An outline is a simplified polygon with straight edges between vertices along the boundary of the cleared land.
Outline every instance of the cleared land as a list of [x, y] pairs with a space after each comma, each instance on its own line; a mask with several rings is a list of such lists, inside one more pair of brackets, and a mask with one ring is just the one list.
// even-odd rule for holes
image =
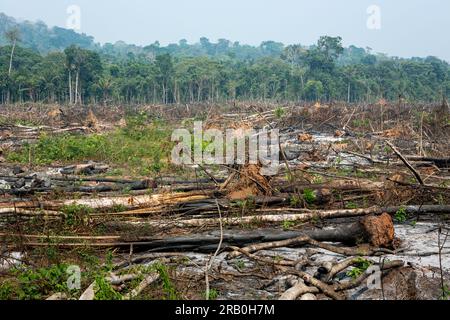
[[[0, 236], [1, 240], [0, 281], [0, 299], [15, 299], [232, 299], [445, 299], [449, 296], [450, 248], [447, 239], [450, 208], [450, 118], [448, 105], [406, 105], [381, 103], [373, 105], [348, 105], [239, 103], [230, 105], [151, 106], [122, 108], [118, 107], [2, 106], [0, 121]], [[262, 176], [257, 165], [234, 165], [174, 166], [170, 160], [172, 130], [178, 128], [192, 129], [195, 120], [202, 120], [206, 128], [279, 128], [281, 135], [280, 170], [276, 176]], [[81, 282], [78, 289], [69, 289], [67, 267], [76, 265], [81, 269]], [[367, 285], [373, 269], [381, 272], [381, 289]]]

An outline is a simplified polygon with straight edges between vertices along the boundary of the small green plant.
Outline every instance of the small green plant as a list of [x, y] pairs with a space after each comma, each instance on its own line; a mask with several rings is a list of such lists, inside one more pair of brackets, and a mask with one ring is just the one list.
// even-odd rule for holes
[[128, 195], [131, 193], [131, 187], [129, 186], [127, 186], [123, 188], [122, 191], [123, 194]]
[[69, 226], [76, 226], [80, 225], [85, 224], [86, 221], [89, 215], [93, 210], [89, 207], [85, 205], [81, 205], [74, 203], [72, 204], [63, 206], [61, 210], [63, 213], [65, 217], [65, 223]]
[[112, 208], [111, 207], [112, 212], [116, 212], [117, 213], [122, 212], [127, 210], [127, 207], [125, 205], [121, 204], [114, 204]]
[[239, 259], [235, 261], [234, 265], [236, 268], [237, 269], [240, 271], [244, 269], [245, 267], [245, 262], [243, 260]]
[[450, 300], [450, 288], [448, 286], [444, 285], [442, 295], [441, 300]]
[[286, 180], [289, 182], [294, 182], [295, 178], [296, 177], [292, 174], [288, 172], [286, 174]]
[[358, 205], [356, 203], [352, 202], [347, 202], [345, 206], [346, 209], [357, 209], [358, 207]]
[[293, 207], [298, 207], [302, 205], [302, 201], [301, 197], [300, 197], [297, 195], [293, 195], [290, 199], [290, 205]]
[[318, 225], [321, 221], [321, 219], [319, 215], [314, 215], [311, 219], [311, 223], [314, 225]]
[[1, 284], [0, 285], [0, 300], [11, 300], [13, 296], [14, 291], [14, 287], [11, 282], [7, 281], [6, 281]]
[[396, 222], [400, 223], [404, 223], [407, 219], [407, 214], [406, 209], [405, 207], [401, 207], [395, 214], [394, 218]]
[[313, 174], [313, 176], [312, 183], [317, 184], [322, 184], [323, 182], [323, 177], [317, 174]]
[[273, 259], [275, 263], [279, 263], [284, 260], [283, 256], [277, 255], [273, 257]]
[[291, 228], [295, 226], [295, 222], [293, 221], [284, 220], [282, 225], [283, 229], [284, 230], [286, 231], [291, 229]]
[[237, 207], [241, 209], [241, 214], [243, 215], [248, 212], [254, 209], [255, 207], [255, 203], [253, 198], [248, 198], [244, 200], [236, 200], [234, 203]]
[[103, 275], [97, 275], [95, 279], [94, 290], [95, 293], [94, 300], [122, 300], [123, 296], [113, 288], [111, 284], [107, 281]]
[[13, 271], [19, 284], [19, 286], [16, 291], [17, 298], [20, 300], [39, 300], [55, 292], [68, 292], [67, 283], [67, 272], [66, 274], [67, 266], [65, 265], [55, 265], [48, 268], [31, 269], [21, 270], [18, 269]]
[[[212, 288], [212, 289], [209, 290], [209, 300], [216, 300], [218, 298], [219, 294], [217, 290]], [[205, 293], [205, 298], [206, 296], [206, 291]]]
[[178, 299], [178, 295], [175, 287], [171, 281], [169, 275], [167, 268], [164, 264], [159, 263], [155, 265], [156, 272], [157, 271], [158, 272], [163, 283], [163, 291], [165, 292], [167, 300], [176, 300]]
[[114, 267], [114, 265], [113, 261], [114, 255], [112, 251], [111, 250], [107, 250], [106, 254], [105, 259], [104, 267], [103, 268], [106, 273], [108, 273], [112, 271]]
[[342, 162], [342, 158], [343, 157], [340, 156], [336, 157], [335, 161], [334, 165], [335, 163], [335, 167], [339, 166]]
[[347, 276], [348, 276], [354, 279], [358, 278], [361, 275], [372, 265], [372, 263], [366, 259], [362, 258], [358, 258], [358, 259], [355, 266], [351, 270], [347, 272]]
[[353, 126], [357, 128], [365, 127], [369, 127], [370, 125], [370, 123], [368, 119], [356, 119], [352, 121]]
[[282, 107], [280, 106], [275, 109], [274, 114], [277, 119], [280, 119], [284, 117], [285, 113], [285, 109]]
[[303, 194], [303, 198], [307, 204], [312, 204], [314, 203], [316, 199], [316, 194], [315, 196], [314, 190], [310, 189], [304, 189]]

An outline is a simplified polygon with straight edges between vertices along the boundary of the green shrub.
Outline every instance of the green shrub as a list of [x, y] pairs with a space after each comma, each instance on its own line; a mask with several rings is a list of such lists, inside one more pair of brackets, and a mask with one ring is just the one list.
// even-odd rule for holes
[[407, 219], [407, 214], [406, 209], [405, 207], [401, 207], [396, 213], [394, 217], [395, 221], [402, 223], [406, 221]]
[[46, 268], [40, 268], [36, 270], [31, 269], [21, 270], [18, 269], [14, 271], [19, 285], [16, 291], [17, 298], [21, 300], [39, 300], [52, 294], [58, 292], [68, 292], [67, 283], [67, 272], [66, 274], [67, 266], [65, 265], [56, 265]]
[[284, 108], [280, 106], [275, 109], [274, 114], [277, 119], [279, 119], [283, 118], [285, 114], [285, 110]]
[[89, 207], [85, 205], [81, 205], [73, 203], [73, 204], [63, 206], [61, 210], [63, 213], [65, 217], [65, 223], [70, 226], [75, 226], [84, 224], [89, 215], [89, 214], [93, 212], [92, 208]]
[[[209, 291], [209, 295], [208, 299], [211, 300], [216, 300], [218, 298], [219, 294], [219, 292], [215, 289], [210, 289]], [[206, 296], [206, 291], [205, 293], [205, 298]]]
[[13, 298], [14, 288], [13, 284], [9, 281], [5, 281], [1, 284], [0, 285], [0, 300], [10, 300]]
[[316, 194], [315, 196], [314, 190], [310, 189], [304, 189], [303, 193], [303, 197], [306, 203], [308, 204], [312, 204], [314, 203], [316, 199]]
[[163, 264], [159, 263], [154, 266], [156, 271], [158, 272], [163, 283], [163, 290], [168, 300], [176, 300], [178, 299], [178, 295], [175, 287], [171, 281], [168, 272], [167, 267]]
[[94, 296], [94, 300], [121, 300], [124, 298], [123, 297], [119, 292], [115, 291], [111, 284], [107, 281], [103, 275], [98, 275], [95, 280], [94, 289], [95, 294]]

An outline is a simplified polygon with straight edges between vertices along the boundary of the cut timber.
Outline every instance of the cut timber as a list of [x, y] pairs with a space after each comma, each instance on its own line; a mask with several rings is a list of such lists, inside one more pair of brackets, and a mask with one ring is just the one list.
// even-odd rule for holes
[[[416, 206], [406, 206], [388, 207], [384, 208], [380, 207], [374, 207], [358, 209], [319, 210], [313, 210], [299, 214], [256, 215], [243, 217], [227, 217], [223, 218], [225, 224], [229, 226], [234, 225], [239, 225], [243, 223], [262, 223], [291, 221], [294, 222], [306, 222], [315, 219], [328, 219], [348, 217], [354, 217], [385, 213], [394, 214], [400, 209], [404, 209], [407, 213], [422, 214], [434, 213], [439, 214], [443, 214], [450, 213], [450, 205], [426, 205], [420, 206]], [[165, 224], [168, 226], [187, 227], [196, 227], [210, 225], [217, 225], [218, 221], [214, 218], [206, 218], [202, 219], [178, 220], [164, 222], [160, 220], [156, 221], [152, 221], [144, 222], [147, 224], [157, 226], [161, 226]]]
[[335, 300], [345, 300], [346, 298], [345, 296], [340, 293], [336, 292], [334, 288], [313, 277], [307, 273], [302, 271], [296, 270], [292, 268], [289, 268], [281, 266], [277, 266], [278, 269], [285, 273], [292, 274], [301, 277], [302, 280], [306, 283], [313, 285], [329, 297]]
[[[300, 231], [285, 231], [266, 229], [247, 231], [224, 231], [222, 237], [215, 232], [187, 236], [163, 238], [128, 236], [58, 236], [36, 235], [23, 235], [0, 233], [5, 242], [9, 240], [10, 242], [18, 238], [22, 239], [21, 245], [34, 246], [47, 246], [51, 243], [56, 246], [61, 247], [89, 246], [96, 247], [121, 247], [128, 248], [131, 244], [135, 247], [143, 248], [157, 252], [193, 251], [208, 252], [215, 250], [222, 238], [225, 246], [245, 247], [242, 249], [248, 253], [262, 250], [308, 244], [336, 252], [337, 251], [347, 254], [359, 255], [354, 249], [336, 248], [329, 246], [321, 242], [338, 242], [353, 245], [362, 241], [369, 242], [376, 238], [376, 245], [388, 247], [393, 239], [393, 225], [388, 214], [377, 217], [372, 217], [354, 223], [344, 224], [332, 229], [316, 229]], [[230, 259], [241, 254], [239, 253], [230, 253]], [[387, 237], [385, 229], [390, 229]], [[56, 241], [43, 241], [41, 240], [58, 240]], [[369, 249], [363, 252], [371, 252]]]
[[93, 300], [94, 300], [95, 294], [94, 287], [96, 282], [94, 281], [82, 294], [79, 299], [80, 300], [88, 301]]
[[234, 258], [238, 256], [240, 252], [252, 253], [261, 250], [265, 250], [302, 244], [310, 244], [330, 251], [347, 255], [359, 255], [358, 252], [369, 254], [373, 250], [352, 249], [337, 247], [326, 244], [318, 241], [333, 242], [352, 243], [354, 244], [359, 241], [369, 242], [373, 247], [390, 247], [394, 239], [394, 228], [392, 219], [388, 214], [384, 214], [378, 217], [366, 217], [355, 223], [330, 230], [318, 230], [306, 231], [297, 237], [285, 240], [259, 243], [244, 248], [237, 252], [233, 252], [229, 254], [228, 258]]
[[295, 300], [299, 297], [308, 293], [318, 293], [320, 292], [318, 288], [314, 287], [309, 287], [305, 285], [303, 280], [299, 280], [298, 283], [283, 293], [279, 298], [279, 300]]
[[122, 206], [126, 208], [132, 208], [147, 207], [176, 204], [189, 201], [209, 199], [212, 192], [208, 191], [202, 192], [197, 191], [195, 192], [158, 194], [121, 197], [114, 197], [90, 199], [67, 200], [60, 202], [57, 201], [53, 202], [47, 201], [42, 204], [44, 208], [59, 209], [67, 205], [83, 205], [93, 209], [105, 209], [112, 208], [116, 206]]
[[278, 182], [281, 192], [295, 192], [302, 191], [306, 189], [318, 190], [323, 189], [349, 191], [347, 190], [370, 191], [374, 191], [382, 189], [384, 186], [384, 182], [376, 182], [368, 180], [354, 180], [342, 179], [340, 180], [335, 180], [322, 184], [303, 184], [295, 183], [287, 185], [283, 185], [283, 181]]

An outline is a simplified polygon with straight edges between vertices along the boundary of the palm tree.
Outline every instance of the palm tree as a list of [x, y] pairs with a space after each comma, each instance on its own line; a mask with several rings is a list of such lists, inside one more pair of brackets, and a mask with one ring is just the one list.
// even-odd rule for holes
[[108, 97], [113, 85], [112, 79], [108, 77], [102, 77], [104, 78], [100, 78], [98, 82], [98, 86], [101, 90], [103, 95], [103, 103], [105, 106], [108, 100]]

